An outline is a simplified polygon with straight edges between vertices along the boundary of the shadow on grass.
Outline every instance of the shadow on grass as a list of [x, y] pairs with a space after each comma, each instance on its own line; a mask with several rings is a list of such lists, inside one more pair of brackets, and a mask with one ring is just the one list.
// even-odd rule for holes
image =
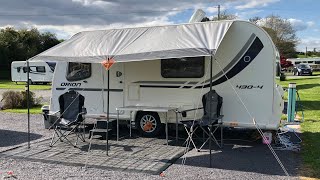
[[300, 76], [297, 77], [293, 76], [287, 76], [286, 82], [287, 81], [301, 82], [300, 81], [302, 82], [306, 80], [315, 80], [319, 78], [320, 78], [320, 75], [315, 75], [317, 76], [302, 76], [304, 77]]
[[[320, 101], [297, 101], [296, 104], [295, 108], [297, 112], [298, 111], [313, 110], [320, 110]], [[286, 100], [284, 103], [284, 108], [282, 112], [283, 114], [287, 114], [287, 109], [288, 103]]]
[[[0, 147], [12, 146], [17, 145], [24, 143], [28, 141], [28, 133], [24, 132], [15, 131], [5, 130], [1, 130], [0, 128]], [[42, 137], [42, 135], [31, 133], [30, 134], [30, 140], [32, 141], [38, 139]]]
[[298, 83], [297, 88], [298, 90], [309, 89], [311, 89], [315, 87], [319, 87], [320, 85], [320, 84], [305, 84], [299, 85]]
[[320, 101], [298, 101], [297, 104], [298, 108], [302, 108], [304, 110], [320, 110]]
[[314, 133], [310, 132], [303, 132], [302, 135], [303, 141], [302, 156], [304, 164], [301, 170], [300, 171], [300, 176], [315, 178], [320, 178], [320, 133], [318, 132]]

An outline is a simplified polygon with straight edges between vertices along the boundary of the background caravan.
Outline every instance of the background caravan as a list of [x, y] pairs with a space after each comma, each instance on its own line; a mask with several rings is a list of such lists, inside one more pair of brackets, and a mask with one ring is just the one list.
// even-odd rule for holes
[[[54, 76], [50, 111], [59, 111], [58, 97], [70, 89], [76, 90], [86, 98], [85, 105], [89, 114], [105, 114], [107, 107], [107, 86], [109, 79], [110, 81], [110, 117], [116, 117], [116, 108], [129, 105], [178, 107], [180, 110], [201, 107], [201, 96], [208, 92], [210, 83], [219, 95], [223, 97], [223, 105], [222, 110], [224, 126], [233, 127], [255, 128], [250, 114], [254, 117], [260, 128], [274, 130], [278, 129], [283, 108], [283, 104], [281, 87], [276, 85], [275, 79], [277, 54], [273, 42], [264, 30], [255, 25], [245, 21], [221, 21], [217, 22], [209, 22], [175, 25], [83, 32], [76, 35], [70, 39], [33, 58], [37, 59], [49, 57], [58, 61]], [[134, 112], [132, 120], [140, 131], [144, 131], [139, 122], [146, 116], [154, 120], [155, 131], [148, 132], [151, 136], [157, 133], [159, 124], [164, 122], [164, 114], [153, 112]], [[107, 77], [107, 72], [100, 62], [111, 56], [116, 62], [110, 69], [110, 79]], [[193, 114], [187, 114], [187, 118], [201, 117], [203, 109]], [[129, 119], [130, 115], [126, 112], [120, 112], [120, 119]], [[213, 60], [212, 67], [213, 71], [212, 82], [210, 82], [210, 62], [211, 56]], [[175, 123], [175, 114], [171, 113], [168, 117], [170, 123]], [[107, 49], [106, 53], [102, 54], [101, 49]]]
[[[55, 62], [35, 61], [29, 61], [29, 77], [30, 81], [29, 84], [36, 83], [41, 83], [46, 84], [52, 82], [54, 71], [56, 64]], [[27, 65], [26, 61], [13, 61], [11, 65], [11, 77], [13, 82], [26, 82], [27, 80]]]

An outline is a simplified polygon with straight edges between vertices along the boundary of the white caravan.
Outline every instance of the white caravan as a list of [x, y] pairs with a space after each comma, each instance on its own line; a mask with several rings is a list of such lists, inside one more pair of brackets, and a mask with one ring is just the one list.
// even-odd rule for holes
[[[29, 77], [30, 81], [29, 84], [37, 83], [41, 83], [46, 84], [52, 82], [52, 80], [56, 63], [55, 62], [35, 61], [29, 61]], [[27, 82], [27, 65], [26, 61], [13, 61], [11, 65], [11, 77], [13, 82]]]
[[[49, 58], [58, 60], [53, 80], [50, 112], [59, 110], [58, 96], [72, 89], [85, 96], [85, 105], [89, 115], [105, 114], [107, 111], [108, 71], [99, 63], [110, 57], [117, 62], [110, 67], [110, 117], [116, 117], [116, 108], [128, 105], [170, 107], [176, 107], [181, 110], [202, 107], [201, 101], [202, 95], [209, 91], [210, 81], [210, 59], [213, 58], [213, 71], [212, 82], [213, 88], [223, 99], [222, 112], [224, 116], [223, 121], [224, 126], [234, 127], [254, 128], [253, 117], [261, 129], [278, 130], [283, 107], [283, 103], [281, 87], [277, 85], [275, 80], [277, 55], [275, 47], [271, 39], [265, 31], [254, 24], [244, 21], [221, 21], [217, 22], [210, 22], [163, 26], [83, 32], [41, 54], [37, 55], [33, 59]], [[136, 123], [139, 130], [143, 132], [143, 127], [140, 122], [144, 116], [156, 120], [153, 129], [145, 134], [153, 134], [158, 132], [160, 122], [165, 123], [165, 114], [152, 112], [133, 112], [132, 121]], [[201, 117], [203, 110], [193, 113], [188, 113], [186, 118]], [[176, 118], [174, 112], [168, 114], [168, 123], [175, 123]], [[129, 119], [129, 112], [120, 112], [120, 119]]]

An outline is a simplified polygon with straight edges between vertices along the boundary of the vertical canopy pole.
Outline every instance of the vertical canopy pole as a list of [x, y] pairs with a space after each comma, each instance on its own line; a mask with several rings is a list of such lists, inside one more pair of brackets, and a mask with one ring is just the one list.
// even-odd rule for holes
[[[110, 68], [108, 68], [107, 75], [108, 82], [107, 85], [107, 132], [109, 128], [109, 121], [110, 121], [109, 117], [110, 101]], [[108, 64], [110, 64], [109, 60], [111, 59], [109, 57], [108, 59]], [[108, 144], [108, 139], [106, 139], [107, 141]], [[107, 136], [106, 138], [108, 138]]]
[[[211, 113], [212, 109], [211, 107], [212, 103], [212, 99], [211, 97], [212, 93], [211, 95], [212, 89], [212, 77], [213, 71], [212, 73], [213, 57], [212, 53], [211, 51], [210, 64], [210, 87], [209, 96], [210, 94], [209, 109], [210, 109], [209, 112], [209, 118], [211, 121], [212, 117], [212, 111]], [[209, 140], [209, 146], [210, 156], [209, 158], [210, 160], [209, 166], [211, 169], [212, 165], [212, 156], [211, 141], [211, 137]], [[211, 136], [211, 132], [212, 126], [210, 129], [210, 132], [209, 132]]]
[[[109, 122], [110, 119], [109, 118], [110, 102], [110, 68], [109, 68], [107, 73], [108, 73], [107, 77], [108, 75], [108, 81], [107, 88], [108, 88], [107, 95], [107, 99], [108, 97], [107, 102], [107, 107], [108, 105], [107, 110], [107, 118], [108, 122]], [[108, 65], [110, 63], [109, 60], [110, 60], [108, 57]], [[108, 124], [110, 123], [108, 123], [106, 123]], [[107, 128], [109, 128], [108, 126]]]
[[26, 61], [27, 65], [27, 87], [26, 91], [27, 95], [27, 114], [28, 118], [27, 116], [28, 124], [28, 149], [30, 149], [30, 106], [29, 102], [30, 98], [29, 87], [30, 78], [29, 77], [29, 62], [28, 60]]

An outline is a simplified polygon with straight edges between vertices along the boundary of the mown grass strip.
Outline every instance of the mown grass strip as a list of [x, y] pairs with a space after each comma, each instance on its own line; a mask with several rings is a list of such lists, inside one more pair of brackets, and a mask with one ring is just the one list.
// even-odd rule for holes
[[[288, 87], [288, 84], [293, 82], [297, 83], [297, 89], [301, 99], [301, 104], [303, 108], [304, 112], [305, 120], [301, 125], [303, 142], [302, 147], [303, 168], [300, 172], [301, 176], [316, 178], [320, 178], [320, 78], [308, 78], [306, 77], [302, 79], [292, 79], [285, 81], [278, 82], [284, 87]], [[301, 112], [297, 113], [301, 116]]]
[[[24, 90], [26, 85], [26, 83], [20, 82], [16, 84], [16, 83], [9, 80], [0, 80], [0, 89], [17, 89]], [[30, 85], [30, 90], [49, 90], [51, 89], [51, 85], [50, 84], [48, 85], [36, 84], [38, 85]]]
[[[3, 112], [18, 113], [23, 113], [27, 114], [27, 109], [21, 109], [23, 108], [19, 109], [17, 108], [15, 109], [8, 109], [2, 110]], [[38, 105], [40, 106], [37, 106], [30, 108], [30, 114], [40, 114], [42, 113], [41, 109], [42, 105]]]

